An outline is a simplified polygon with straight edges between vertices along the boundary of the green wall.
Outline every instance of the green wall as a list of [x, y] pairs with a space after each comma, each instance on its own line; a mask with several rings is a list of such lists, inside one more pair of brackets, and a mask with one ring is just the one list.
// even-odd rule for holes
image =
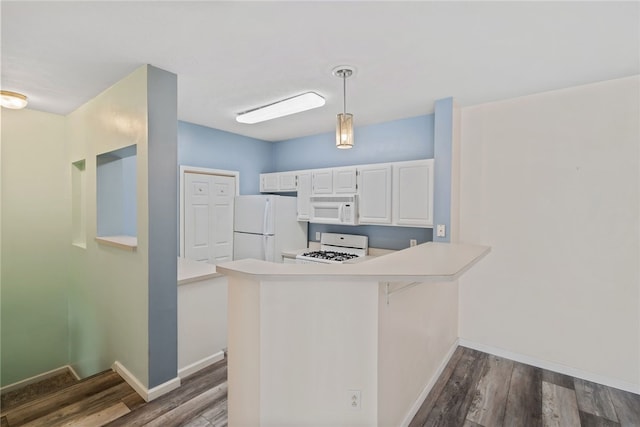
[[1, 162], [2, 236], [0, 297], [1, 345], [0, 352], [1, 364], [0, 376], [2, 387], [68, 364], [67, 301], [68, 266], [70, 239], [70, 166], [67, 161], [64, 136], [65, 117], [29, 110], [2, 110], [1, 147]]

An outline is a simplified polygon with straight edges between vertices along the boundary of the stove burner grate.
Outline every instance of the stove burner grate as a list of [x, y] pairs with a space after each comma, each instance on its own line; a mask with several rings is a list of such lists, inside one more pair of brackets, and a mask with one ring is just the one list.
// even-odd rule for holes
[[322, 259], [341, 262], [341, 261], [345, 261], [354, 258], [358, 257], [358, 255], [348, 253], [332, 251], [315, 251], [311, 252], [303, 253], [303, 256], [313, 258]]

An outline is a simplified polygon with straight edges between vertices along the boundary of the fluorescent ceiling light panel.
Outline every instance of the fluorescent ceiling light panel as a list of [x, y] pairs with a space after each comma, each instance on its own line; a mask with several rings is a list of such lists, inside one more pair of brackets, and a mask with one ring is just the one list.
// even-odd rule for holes
[[261, 122], [305, 111], [325, 105], [325, 99], [313, 91], [302, 94], [242, 113], [237, 114], [236, 120], [241, 123], [252, 124]]

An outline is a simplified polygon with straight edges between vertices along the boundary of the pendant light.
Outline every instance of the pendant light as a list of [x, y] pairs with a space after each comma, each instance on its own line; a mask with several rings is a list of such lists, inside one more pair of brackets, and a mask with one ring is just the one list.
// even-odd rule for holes
[[352, 75], [354, 70], [352, 67], [346, 66], [339, 66], [332, 71], [335, 76], [343, 79], [343, 113], [339, 113], [337, 116], [336, 139], [336, 147], [340, 149], [348, 149], [352, 148], [354, 143], [353, 122], [353, 115], [346, 112], [346, 79]]
[[3, 107], [13, 109], [21, 109], [27, 106], [27, 97], [24, 95], [16, 92], [1, 90], [0, 93], [1, 96], [0, 101], [0, 105]]

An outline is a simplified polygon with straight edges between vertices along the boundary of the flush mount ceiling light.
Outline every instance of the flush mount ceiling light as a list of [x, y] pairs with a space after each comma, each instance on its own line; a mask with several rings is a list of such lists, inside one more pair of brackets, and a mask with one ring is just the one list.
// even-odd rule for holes
[[0, 104], [3, 107], [13, 109], [21, 109], [27, 106], [27, 98], [25, 95], [15, 92], [1, 90], [0, 93], [1, 97]]
[[353, 123], [353, 115], [346, 112], [346, 79], [352, 75], [354, 71], [354, 68], [349, 66], [341, 66], [334, 68], [333, 75], [343, 79], [343, 113], [339, 113], [337, 116], [336, 139], [336, 147], [340, 149], [348, 149], [352, 148], [354, 144]]
[[314, 92], [308, 92], [302, 94], [245, 112], [237, 114], [236, 121], [241, 123], [252, 124], [261, 122], [285, 116], [320, 107], [325, 104], [325, 99], [321, 96]]

